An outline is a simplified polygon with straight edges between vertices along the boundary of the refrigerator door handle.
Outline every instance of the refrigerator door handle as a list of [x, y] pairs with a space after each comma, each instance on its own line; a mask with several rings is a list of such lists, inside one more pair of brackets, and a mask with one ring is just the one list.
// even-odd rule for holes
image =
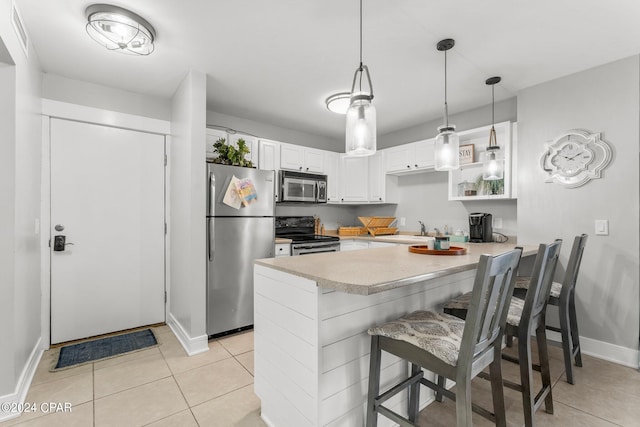
[[207, 225], [208, 247], [208, 260], [211, 261], [213, 260], [215, 248], [214, 223], [214, 218], [208, 218], [207, 221]]
[[209, 211], [208, 215], [210, 216], [214, 216], [215, 204], [215, 189], [216, 185], [215, 180], [215, 176], [213, 172], [210, 172], [209, 175]]

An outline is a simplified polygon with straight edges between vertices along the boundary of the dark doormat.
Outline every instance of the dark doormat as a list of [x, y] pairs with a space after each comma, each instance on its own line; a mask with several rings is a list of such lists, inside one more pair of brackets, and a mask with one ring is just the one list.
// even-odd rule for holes
[[158, 345], [158, 341], [151, 329], [145, 329], [124, 334], [106, 337], [65, 346], [58, 349], [58, 353], [54, 355], [50, 371], [56, 371], [77, 366], [98, 360], [110, 358], [153, 347]]

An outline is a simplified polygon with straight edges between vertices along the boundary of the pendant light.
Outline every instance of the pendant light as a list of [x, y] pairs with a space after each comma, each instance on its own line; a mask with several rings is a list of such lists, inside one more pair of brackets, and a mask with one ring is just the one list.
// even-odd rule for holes
[[483, 154], [483, 180], [498, 180], [503, 178], [504, 172], [504, 162], [503, 155], [497, 142], [496, 132], [494, 127], [495, 121], [495, 98], [494, 93], [495, 85], [501, 81], [501, 77], [496, 76], [488, 79], [484, 82], [492, 88], [492, 124], [489, 136], [489, 142], [486, 150]]
[[455, 44], [454, 39], [444, 39], [437, 43], [437, 51], [444, 51], [445, 57], [444, 65], [445, 76], [444, 93], [445, 97], [444, 110], [444, 125], [437, 128], [439, 132], [436, 138], [435, 145], [435, 170], [440, 171], [445, 171], [454, 170], [459, 168], [459, 137], [455, 130], [455, 125], [449, 124], [448, 119], [447, 90], [447, 51], [451, 49]]
[[94, 40], [108, 49], [128, 54], [146, 56], [153, 52], [156, 35], [154, 28], [142, 17], [126, 9], [117, 6], [105, 4], [95, 4], [87, 7], [85, 12], [87, 18], [86, 31]]
[[[362, 63], [362, 0], [360, 0], [360, 62], [358, 67], [355, 72], [351, 89], [349, 106], [346, 115], [346, 123], [345, 150], [347, 155], [352, 156], [366, 156], [375, 154], [376, 150], [377, 129], [376, 128], [376, 110], [372, 103], [373, 96], [373, 89], [368, 69], [368, 67]], [[365, 74], [369, 88], [369, 93], [362, 90], [362, 81]], [[358, 87], [356, 90], [356, 83], [358, 83]]]

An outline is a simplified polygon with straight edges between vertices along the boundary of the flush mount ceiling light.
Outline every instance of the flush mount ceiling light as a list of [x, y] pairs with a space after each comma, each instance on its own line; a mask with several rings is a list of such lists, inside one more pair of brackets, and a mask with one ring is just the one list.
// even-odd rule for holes
[[[351, 89], [349, 107], [347, 111], [346, 126], [346, 154], [350, 156], [364, 156], [373, 155], [376, 151], [376, 141], [377, 137], [376, 122], [376, 110], [372, 103], [373, 96], [373, 90], [368, 68], [362, 61], [362, 0], [360, 0], [360, 62], [358, 67], [355, 72]], [[369, 87], [369, 93], [362, 90], [362, 81], [365, 74]], [[358, 81], [358, 89], [355, 88]]]
[[504, 159], [500, 147], [497, 143], [497, 138], [494, 125], [495, 123], [495, 117], [494, 113], [495, 103], [494, 91], [495, 85], [501, 81], [501, 77], [496, 76], [490, 78], [485, 81], [486, 85], [490, 85], [492, 90], [492, 124], [489, 137], [489, 143], [483, 155], [483, 180], [498, 180], [503, 178], [504, 170]]
[[447, 88], [447, 51], [454, 47], [455, 43], [454, 39], [444, 39], [437, 43], [437, 51], [444, 51], [444, 101], [444, 125], [437, 128], [439, 132], [436, 138], [435, 147], [435, 170], [440, 171], [447, 171], [459, 168], [459, 137], [455, 130], [455, 125], [449, 124], [448, 119]]
[[85, 12], [87, 19], [86, 31], [95, 41], [109, 50], [113, 50], [133, 55], [148, 55], [153, 52], [156, 35], [154, 28], [145, 19], [130, 11], [120, 7], [104, 4], [96, 4], [88, 6]]
[[341, 92], [332, 95], [328, 97], [325, 101], [328, 110], [338, 114], [346, 114], [350, 103], [351, 92]]

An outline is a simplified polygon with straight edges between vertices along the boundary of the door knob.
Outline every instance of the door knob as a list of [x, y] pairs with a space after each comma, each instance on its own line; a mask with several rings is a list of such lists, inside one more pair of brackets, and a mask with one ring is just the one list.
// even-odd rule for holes
[[64, 230], [64, 226], [60, 224], [56, 224], [54, 228], [55, 230], [59, 232]]

